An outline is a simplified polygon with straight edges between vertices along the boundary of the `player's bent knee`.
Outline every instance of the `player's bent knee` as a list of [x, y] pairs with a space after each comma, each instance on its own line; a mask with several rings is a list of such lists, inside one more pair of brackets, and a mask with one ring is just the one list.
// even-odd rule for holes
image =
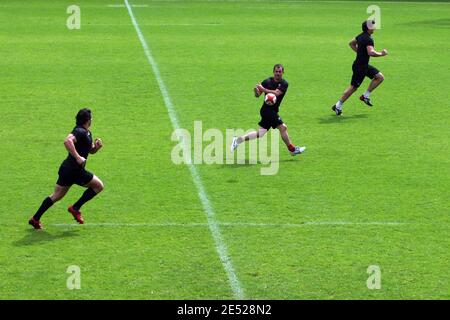
[[287, 125], [285, 124], [283, 124], [279, 126], [279, 127], [280, 132], [284, 132], [283, 133], [287, 131]]
[[64, 197], [64, 194], [53, 194], [49, 196], [51, 199], [53, 203], [54, 203], [60, 200]]
[[257, 133], [257, 138], [261, 138], [262, 137], [266, 134], [267, 130], [258, 130]]
[[103, 184], [97, 184], [91, 188], [97, 193], [97, 194], [103, 191], [104, 189], [104, 188]]
[[381, 72], [377, 74], [376, 77], [380, 82], [383, 82], [385, 78], [384, 77], [384, 76]]
[[94, 176], [94, 177], [91, 181], [86, 187], [88, 187], [92, 189], [97, 193], [99, 193], [104, 190], [104, 185], [103, 183], [98, 177]]
[[98, 179], [98, 181], [96, 183], [95, 191], [98, 193], [102, 192], [104, 189], [104, 185], [102, 181]]

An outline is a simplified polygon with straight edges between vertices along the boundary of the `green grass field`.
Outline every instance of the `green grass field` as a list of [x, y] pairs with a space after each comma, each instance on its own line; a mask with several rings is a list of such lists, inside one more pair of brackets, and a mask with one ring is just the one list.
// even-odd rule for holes
[[[75, 1], [31, 1], [5, 0], [0, 3], [1, 80], [0, 167], [0, 299], [450, 299], [450, 204], [450, 123], [449, 119], [450, 3], [243, 1], [165, 1], [131, 0], [132, 10], [155, 59], [182, 128], [193, 131], [194, 120], [202, 120], [204, 129], [256, 128], [261, 101], [252, 96], [253, 85], [271, 75], [273, 64], [283, 62], [290, 87], [279, 111], [295, 143], [309, 147], [306, 153], [293, 159], [280, 140], [279, 172], [274, 175], [260, 175], [263, 164], [229, 165], [195, 165], [215, 217], [209, 220], [188, 166], [172, 163], [172, 124], [159, 87], [126, 7], [121, 0], [77, 0], [81, 10], [81, 30], [68, 30], [66, 8]], [[73, 127], [76, 111], [90, 105], [94, 114], [92, 133], [104, 140], [104, 149], [90, 157], [88, 168], [105, 182], [105, 191], [82, 209], [87, 224], [78, 226], [66, 210], [83, 192], [77, 185], [41, 219], [46, 230], [33, 231], [26, 221], [53, 190], [60, 162], [67, 156], [62, 142]], [[354, 55], [346, 43], [358, 33], [369, 3], [381, 6], [382, 28], [374, 33], [376, 49], [388, 48], [389, 56], [370, 60], [385, 75], [386, 81], [372, 94], [373, 108], [369, 109], [357, 99], [367, 86], [368, 79], [344, 107], [344, 115], [338, 118], [329, 110], [349, 83]], [[236, 285], [231, 284], [208, 224], [215, 220], [243, 294], [236, 295]], [[73, 264], [81, 268], [81, 290], [68, 290], [66, 269]], [[369, 290], [366, 284], [370, 264], [381, 268], [381, 290]]]

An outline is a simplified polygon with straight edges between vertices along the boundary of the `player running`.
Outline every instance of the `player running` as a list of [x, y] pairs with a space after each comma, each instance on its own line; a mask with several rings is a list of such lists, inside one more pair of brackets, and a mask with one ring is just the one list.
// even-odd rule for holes
[[360, 100], [371, 107], [370, 94], [376, 88], [383, 82], [384, 78], [383, 74], [377, 69], [369, 64], [370, 57], [379, 57], [388, 55], [386, 48], [379, 52], [375, 51], [374, 47], [374, 43], [371, 35], [375, 32], [375, 21], [371, 20], [362, 22], [362, 30], [363, 32], [350, 41], [349, 45], [357, 54], [356, 59], [352, 64], [353, 75], [351, 80], [351, 84], [344, 92], [341, 98], [332, 108], [338, 117], [342, 114], [342, 107], [344, 102], [356, 91], [363, 81], [366, 76], [372, 80], [369, 85], [367, 90], [364, 94], [360, 96]]
[[86, 202], [90, 200], [103, 190], [104, 186], [101, 180], [90, 172], [85, 170], [86, 163], [89, 153], [93, 154], [102, 148], [102, 140], [98, 138], [93, 143], [91, 133], [89, 130], [92, 120], [91, 110], [85, 108], [80, 110], [76, 116], [76, 126], [70, 134], [65, 138], [64, 144], [69, 153], [67, 158], [62, 163], [58, 171], [59, 176], [53, 194], [44, 199], [42, 204], [33, 217], [29, 220], [29, 224], [36, 229], [40, 229], [44, 228], [40, 220], [43, 214], [56, 202], [62, 199], [66, 194], [72, 185], [76, 184], [87, 188], [79, 200], [67, 209], [79, 224], [83, 224], [84, 220], [79, 210]]
[[256, 85], [254, 89], [254, 93], [257, 98], [263, 93], [267, 94], [271, 93], [275, 94], [277, 98], [275, 104], [270, 106], [264, 102], [260, 110], [261, 120], [259, 123], [259, 128], [257, 131], [253, 131], [243, 136], [238, 137], [234, 137], [231, 146], [231, 153], [237, 148], [239, 144], [245, 141], [257, 138], [261, 138], [271, 128], [275, 129], [275, 128], [279, 129], [281, 136], [289, 151], [293, 156], [305, 152], [306, 147], [293, 146], [288, 134], [286, 125], [278, 114], [280, 105], [285, 95], [288, 88], [288, 82], [283, 78], [284, 68], [282, 64], [276, 64], [273, 68], [273, 77], [268, 78], [261, 83]]

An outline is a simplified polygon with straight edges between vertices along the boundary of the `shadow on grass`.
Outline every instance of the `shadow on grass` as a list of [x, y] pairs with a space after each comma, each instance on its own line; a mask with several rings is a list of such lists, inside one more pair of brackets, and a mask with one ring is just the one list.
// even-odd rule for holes
[[46, 230], [40, 230], [28, 229], [25, 236], [21, 239], [12, 243], [16, 246], [27, 246], [39, 244], [58, 240], [59, 239], [63, 239], [73, 237], [77, 237], [79, 230], [69, 230], [61, 232], [55, 233], [57, 234], [47, 232]]
[[255, 164], [256, 163], [249, 163], [246, 159], [246, 163], [240, 164], [236, 163], [230, 164], [223, 164], [218, 166], [218, 169], [222, 169], [226, 168], [231, 169], [243, 168], [258, 167], [265, 167], [270, 166], [271, 163], [297, 163], [300, 159], [298, 156], [297, 157], [293, 157], [290, 159], [288, 159], [274, 160], [268, 163], [263, 163], [259, 161]]
[[352, 120], [364, 119], [368, 118], [368, 114], [358, 114], [356, 115], [347, 116], [343, 115], [341, 116], [331, 115], [326, 117], [318, 118], [319, 125], [320, 124], [331, 124], [344, 122]]
[[401, 25], [407, 25], [411, 27], [418, 26], [423, 26], [435, 28], [450, 28], [450, 19], [448, 18], [442, 18], [440, 19], [426, 20], [404, 23]]

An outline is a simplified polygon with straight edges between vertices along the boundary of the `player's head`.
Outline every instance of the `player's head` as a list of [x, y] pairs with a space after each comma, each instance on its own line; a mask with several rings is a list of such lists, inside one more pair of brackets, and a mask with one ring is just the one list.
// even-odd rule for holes
[[281, 80], [284, 73], [284, 66], [281, 64], [275, 64], [273, 68], [273, 72], [275, 80]]
[[92, 117], [91, 110], [87, 108], [80, 109], [76, 116], [76, 125], [78, 126], [82, 126], [86, 125], [90, 126]]
[[367, 20], [362, 23], [362, 31], [370, 34], [374, 34], [373, 33], [375, 29], [375, 20]]

